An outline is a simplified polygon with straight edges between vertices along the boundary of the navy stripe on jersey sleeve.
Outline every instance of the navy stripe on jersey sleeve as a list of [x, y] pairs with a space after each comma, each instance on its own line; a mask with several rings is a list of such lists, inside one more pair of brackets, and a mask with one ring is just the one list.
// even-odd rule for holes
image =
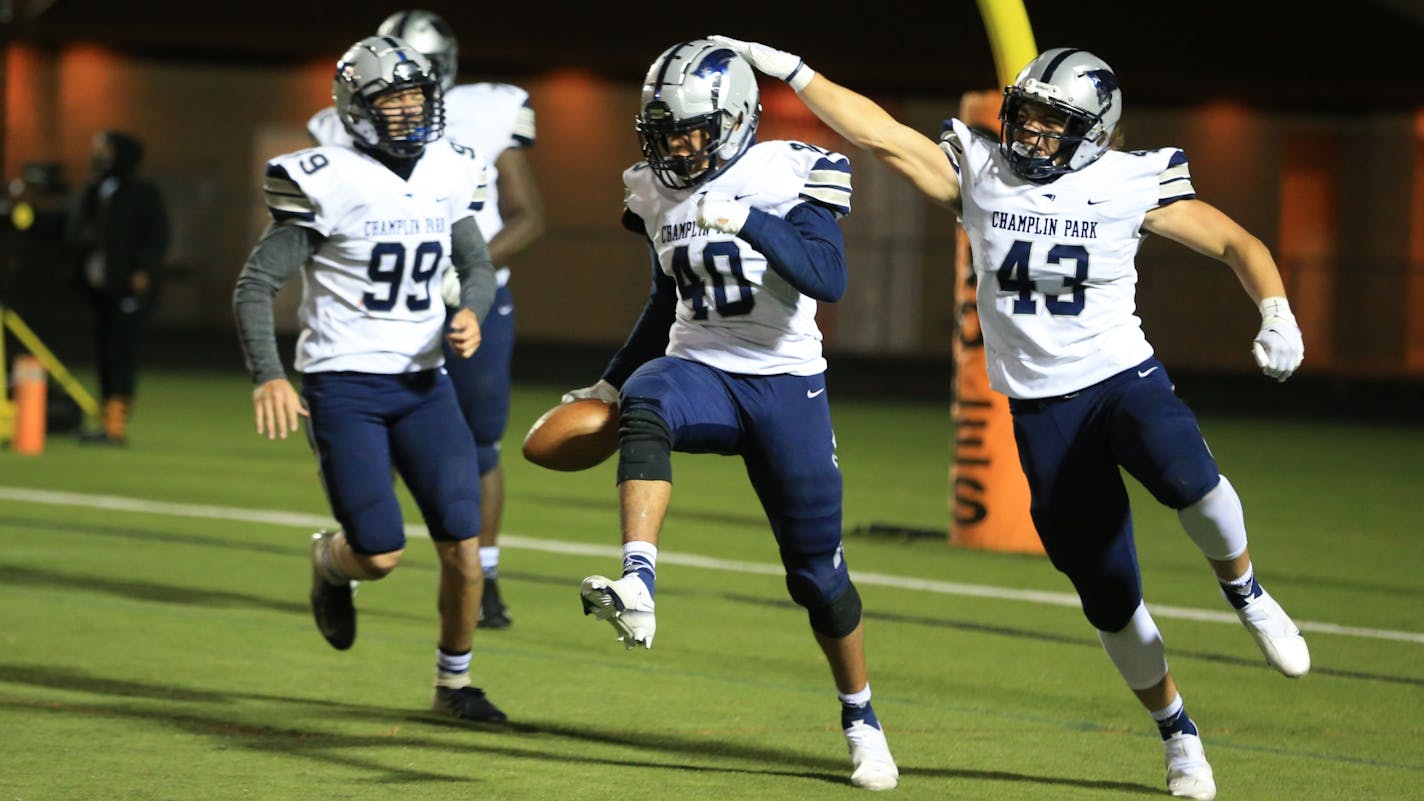
[[316, 217], [314, 205], [297, 183], [292, 180], [284, 166], [270, 162], [266, 168], [263, 187], [267, 206], [274, 220], [278, 222], [292, 221], [313, 222]]
[[812, 167], [800, 194], [800, 198], [820, 204], [828, 208], [838, 217], [850, 214], [851, 192], [851, 171], [849, 161], [843, 158], [839, 160], [821, 158]]
[[1159, 187], [1158, 206], [1164, 206], [1181, 200], [1194, 199], [1196, 195], [1191, 179], [1188, 161], [1182, 150], [1173, 150], [1167, 167], [1159, 174]]
[[945, 120], [942, 124], [940, 140], [940, 148], [946, 154], [956, 175], [960, 175], [960, 163], [964, 156], [964, 150], [963, 145], [954, 129], [952, 120]]
[[513, 130], [511, 134], [512, 140], [512, 147], [525, 148], [534, 146], [536, 136], [535, 113], [527, 98], [517, 111]]
[[784, 219], [753, 208], [739, 236], [751, 244], [766, 257], [769, 267], [800, 292], [818, 301], [835, 302], [843, 295], [847, 284], [843, 236], [832, 210], [817, 203], [801, 203], [788, 212]]

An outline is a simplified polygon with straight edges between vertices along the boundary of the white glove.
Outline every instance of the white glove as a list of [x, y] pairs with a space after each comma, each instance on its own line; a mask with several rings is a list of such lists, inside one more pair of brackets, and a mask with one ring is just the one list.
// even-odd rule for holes
[[763, 44], [744, 41], [714, 34], [709, 39], [731, 49], [744, 58], [757, 70], [771, 77], [786, 81], [794, 91], [801, 92], [817, 74], [798, 55], [775, 49]]
[[565, 393], [561, 398], [561, 403], [567, 403], [577, 400], [593, 398], [612, 404], [617, 404], [620, 399], [619, 389], [614, 388], [608, 381], [600, 379], [597, 383], [589, 387], [573, 390]]
[[727, 195], [709, 190], [703, 194], [698, 203], [698, 223], [704, 228], [720, 231], [728, 234], [737, 235], [745, 225], [751, 210], [750, 206]]
[[1252, 345], [1252, 352], [1256, 362], [1267, 376], [1283, 383], [1302, 363], [1304, 349], [1301, 331], [1285, 297], [1265, 298], [1260, 304], [1262, 319], [1261, 327]]
[[458, 309], [461, 305], [461, 286], [458, 274], [453, 267], [447, 267], [442, 276], [441, 291], [442, 300], [447, 307]]

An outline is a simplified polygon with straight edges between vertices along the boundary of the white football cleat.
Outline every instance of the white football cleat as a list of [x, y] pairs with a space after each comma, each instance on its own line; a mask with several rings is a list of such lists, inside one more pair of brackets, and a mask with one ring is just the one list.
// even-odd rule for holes
[[1206, 759], [1199, 735], [1177, 733], [1164, 742], [1167, 788], [1171, 796], [1206, 801], [1212, 801], [1216, 796], [1216, 787], [1212, 770]]
[[891, 754], [883, 731], [856, 719], [850, 727], [843, 730], [851, 757], [853, 769], [850, 781], [854, 786], [871, 790], [893, 790], [898, 784], [898, 769]]
[[581, 586], [581, 595], [585, 614], [610, 623], [618, 633], [618, 640], [624, 643], [627, 650], [640, 646], [650, 648], [656, 630], [654, 599], [646, 584], [634, 573], [615, 581], [599, 575], [586, 577]]
[[1237, 609], [1236, 613], [1265, 656], [1268, 663], [1284, 675], [1294, 678], [1304, 676], [1310, 670], [1310, 657], [1308, 645], [1297, 627], [1283, 609], [1263, 588], [1260, 595], [1250, 600], [1244, 608]]

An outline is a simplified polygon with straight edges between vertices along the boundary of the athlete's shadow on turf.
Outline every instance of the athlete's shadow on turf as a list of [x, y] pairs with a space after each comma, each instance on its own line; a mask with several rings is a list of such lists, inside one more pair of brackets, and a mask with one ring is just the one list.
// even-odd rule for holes
[[[762, 763], [785, 763], [790, 767], [801, 765], [819, 769], [813, 771], [724, 769], [683, 765], [685, 770], [723, 770], [730, 772], [789, 776], [819, 780], [838, 785], [848, 785], [848, 759], [833, 759], [825, 757], [808, 757], [802, 754], [727, 741], [721, 738], [713, 740], [663, 732], [646, 734], [627, 731], [580, 727], [559, 723], [533, 721], [507, 724], [511, 730], [525, 734], [550, 735], [607, 745], [616, 744], [643, 750], [705, 757], [711, 755]], [[965, 769], [908, 767], [901, 765], [901, 775], [948, 780], [969, 779], [1071, 787], [1158, 796], [1162, 793], [1158, 787], [1126, 782], [1095, 781], [1009, 772]]]
[[[475, 766], [468, 775], [396, 768], [352, 754], [384, 748], [425, 749], [466, 756], [472, 751], [519, 759], [670, 771], [779, 776], [847, 785], [846, 760], [703, 737], [664, 733], [647, 734], [535, 721], [496, 726], [467, 726], [446, 718], [387, 707], [262, 693], [226, 692], [109, 678], [56, 666], [0, 663], [0, 683], [31, 686], [70, 693], [115, 698], [119, 701], [0, 698], [0, 709], [111, 719], [126, 719], [170, 726], [193, 735], [219, 738], [225, 747], [236, 744], [245, 749], [288, 758], [306, 759], [377, 774], [377, 783], [404, 784], [436, 782], [449, 783], [482, 781]], [[254, 720], [261, 713], [248, 709], [241, 718], [197, 705], [233, 708], [241, 702], [271, 703], [293, 707], [315, 707], [348, 720], [354, 716], [391, 727], [388, 734], [355, 735]], [[903, 775], [947, 780], [972, 779], [1067, 786], [1158, 795], [1156, 788], [1118, 782], [1097, 782], [997, 771], [902, 767]], [[669, 762], [577, 755], [540, 748], [537, 740], [548, 737], [571, 739], [603, 747], [624, 747], [644, 753], [681, 757], [722, 758], [772, 766], [764, 769], [687, 763], [685, 758]], [[467, 731], [478, 739], [417, 734], [414, 726]], [[141, 706], [132, 700], [164, 702], [161, 706]], [[295, 715], [291, 709], [277, 715], [285, 721]]]
[[[384, 748], [440, 750], [464, 758], [473, 751], [516, 759], [685, 772], [780, 775], [846, 783], [839, 775], [806, 771], [749, 768], [576, 755], [551, 751], [538, 742], [540, 735], [570, 737], [606, 745], [619, 743], [618, 738], [605, 733], [556, 727], [467, 725], [429, 713], [413, 713], [403, 709], [261, 693], [222, 692], [108, 678], [55, 666], [0, 663], [0, 684], [25, 685], [85, 696], [75, 700], [50, 696], [28, 699], [10, 694], [0, 695], [0, 709], [110, 720], [125, 719], [169, 726], [190, 734], [221, 739], [223, 747], [238, 746], [248, 750], [282, 757], [306, 759], [374, 773], [378, 783], [457, 782], [483, 781], [478, 764], [460, 758], [450, 764], [471, 764], [469, 775], [393, 768], [377, 760], [352, 755]], [[356, 717], [386, 729], [387, 734], [359, 735], [332, 732], [318, 726], [304, 728], [288, 722], [302, 714], [301, 707], [314, 707], [347, 721]], [[648, 752], [712, 753], [712, 742], [680, 742], [670, 750], [664, 737], [638, 741]], [[768, 749], [741, 749], [746, 756], [765, 762], [805, 765], [808, 760], [796, 754]], [[286, 708], [264, 715], [260, 710], [244, 709], [241, 715], [221, 714], [243, 702], [278, 704]], [[435, 732], [454, 728], [467, 732], [473, 737], [453, 737]]]

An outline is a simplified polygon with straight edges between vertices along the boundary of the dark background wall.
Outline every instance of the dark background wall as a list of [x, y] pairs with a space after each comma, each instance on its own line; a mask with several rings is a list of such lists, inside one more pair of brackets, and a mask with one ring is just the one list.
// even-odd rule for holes
[[[1026, 4], [1040, 48], [1067, 44], [1092, 49], [1116, 68], [1124, 86], [1129, 147], [1183, 146], [1199, 193], [1262, 237], [1278, 256], [1307, 332], [1307, 375], [1415, 379], [1424, 374], [1424, 86], [1416, 76], [1424, 13], [1406, 2], [1364, 2], [1325, 18], [1286, 4], [1202, 2], [1181, 6], [1030, 3]], [[176, 240], [158, 326], [189, 344], [229, 338], [231, 282], [266, 219], [260, 195], [261, 164], [273, 155], [305, 146], [304, 121], [328, 100], [334, 57], [399, 6], [362, 2], [250, 2], [239, 4], [11, 0], [5, 32], [3, 167], [7, 181], [22, 176], [26, 164], [55, 163], [71, 185], [83, 181], [89, 136], [101, 128], [131, 129], [149, 143], [146, 172], [162, 185], [173, 209]], [[455, 26], [461, 44], [461, 80], [506, 80], [531, 91], [540, 137], [531, 154], [550, 220], [547, 236], [515, 264], [521, 342], [584, 347], [603, 356], [620, 342], [646, 295], [647, 267], [641, 243], [618, 229], [622, 169], [639, 157], [631, 124], [642, 74], [651, 58], [673, 41], [719, 31], [793, 48], [834, 78], [869, 93], [906, 121], [932, 135], [965, 93], [995, 87], [994, 66], [976, 5], [969, 2], [926, 4], [892, 0], [870, 6], [819, 5], [812, 15], [788, 4], [718, 3], [716, 16], [639, 3], [508, 5], [427, 2]], [[914, 360], [932, 370], [946, 364], [956, 316], [951, 302], [953, 221], [862, 154], [854, 153], [857, 209], [845, 222], [853, 277], [847, 299], [821, 314], [831, 354]], [[1176, 246], [1148, 240], [1141, 255], [1140, 312], [1161, 356], [1182, 369], [1244, 375], [1255, 371], [1248, 352], [1256, 315], [1227, 268]], [[0, 298], [23, 312], [46, 337], [68, 337], [74, 300], [64, 274], [40, 245], [10, 238]], [[846, 147], [775, 81], [765, 81], [762, 138], [797, 138], [839, 149]]]

